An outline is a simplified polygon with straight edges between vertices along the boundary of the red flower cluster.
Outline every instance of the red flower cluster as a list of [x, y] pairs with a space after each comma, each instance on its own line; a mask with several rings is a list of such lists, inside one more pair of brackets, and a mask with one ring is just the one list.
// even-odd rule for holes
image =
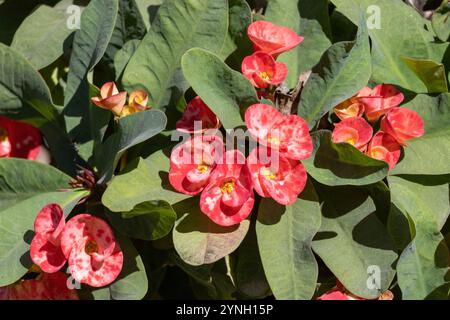
[[[342, 121], [336, 124], [333, 133], [332, 138], [334, 143], [345, 142], [351, 144], [361, 151], [373, 158], [384, 161], [388, 164], [390, 170], [394, 168], [400, 157], [402, 146], [406, 146], [406, 142], [411, 139], [421, 137], [424, 133], [424, 125], [422, 119], [415, 111], [399, 106], [403, 101], [403, 94], [391, 85], [382, 84], [377, 86], [373, 89], [367, 87], [363, 89], [355, 96], [335, 107], [334, 112]], [[372, 137], [373, 133], [373, 129], [369, 122], [375, 122], [381, 119], [381, 129]], [[369, 123], [363, 118], [364, 114]]]
[[215, 135], [192, 136], [187, 142], [173, 149], [170, 160], [169, 180], [174, 189], [185, 194], [196, 195], [201, 193], [200, 202], [201, 211], [217, 224], [224, 226], [231, 226], [239, 223], [251, 213], [254, 203], [254, 197], [253, 188], [261, 197], [271, 197], [281, 204], [288, 205], [293, 204], [305, 186], [307, 177], [305, 169], [299, 160], [306, 159], [311, 155], [313, 147], [306, 122], [298, 116], [294, 115], [284, 116], [271, 106], [262, 104], [255, 104], [248, 108], [245, 115], [246, 124], [252, 137], [260, 143], [260, 147], [254, 149], [246, 160], [243, 153], [237, 150], [225, 151], [224, 144], [221, 138]]
[[30, 246], [30, 254], [33, 261], [43, 271], [47, 273], [54, 273], [60, 270], [68, 260], [69, 270], [75, 280], [81, 283], [85, 283], [95, 287], [105, 286], [111, 283], [117, 278], [121, 271], [123, 263], [123, 255], [111, 229], [107, 223], [101, 219], [87, 214], [81, 214], [73, 217], [66, 225], [62, 208], [56, 204], [49, 204], [40, 211], [36, 218], [34, 227], [35, 235]]
[[278, 26], [266, 21], [256, 21], [249, 26], [248, 31], [248, 36], [253, 43], [255, 52], [252, 55], [245, 58], [242, 63], [242, 72], [256, 88], [264, 89], [281, 84], [286, 78], [288, 70], [285, 64], [280, 62], [275, 62], [278, 55], [294, 48], [303, 41], [303, 37], [298, 36], [294, 31], [286, 27]]

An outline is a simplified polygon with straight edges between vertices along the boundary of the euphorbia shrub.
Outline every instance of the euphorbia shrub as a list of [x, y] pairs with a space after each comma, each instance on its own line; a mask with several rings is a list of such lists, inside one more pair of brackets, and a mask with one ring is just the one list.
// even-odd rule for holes
[[[349, 6], [346, 0], [274, 0], [266, 1], [224, 0], [163, 0], [158, 8], [151, 0], [90, 0], [83, 9], [79, 28], [70, 26], [66, 1], [36, 1], [37, 7], [26, 16], [20, 12], [1, 12], [0, 54], [0, 299], [143, 299], [166, 298], [252, 299], [375, 300], [448, 298], [449, 250], [445, 241], [449, 233], [450, 133], [450, 94], [448, 90], [448, 23], [442, 18], [450, 9], [446, 3], [432, 10], [431, 22], [401, 0], [358, 0], [358, 6]], [[381, 17], [368, 17], [368, 6], [379, 6]]]

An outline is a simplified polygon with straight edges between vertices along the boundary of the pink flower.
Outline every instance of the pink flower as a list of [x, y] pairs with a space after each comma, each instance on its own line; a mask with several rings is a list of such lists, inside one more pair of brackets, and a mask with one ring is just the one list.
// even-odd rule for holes
[[61, 235], [61, 247], [63, 252], [69, 263], [69, 270], [74, 279], [81, 283], [85, 283], [94, 287], [100, 287], [105, 286], [113, 282], [119, 275], [122, 269], [123, 263], [123, 254], [119, 246], [109, 225], [102, 219], [86, 214], [80, 214], [68, 221]]
[[374, 136], [371, 141], [369, 145], [366, 153], [369, 157], [380, 160], [386, 162], [389, 166], [389, 170], [393, 169], [397, 163], [400, 157], [401, 153], [401, 147], [397, 141], [390, 135], [379, 130]]
[[344, 142], [352, 145], [361, 151], [365, 151], [367, 143], [372, 139], [373, 130], [369, 123], [362, 118], [355, 117], [353, 118], [348, 118], [336, 124], [332, 134], [333, 143], [340, 143]]
[[287, 158], [298, 160], [302, 160], [308, 158], [312, 154], [313, 148], [312, 140], [309, 131], [308, 126], [304, 119], [296, 115], [290, 115], [284, 116], [277, 110], [270, 105], [260, 104], [256, 104], [249, 107], [245, 114], [245, 121], [251, 135], [260, 143], [277, 151]]
[[385, 84], [377, 85], [372, 91], [370, 88], [364, 88], [358, 96], [358, 101], [364, 104], [366, 116], [369, 121], [376, 121], [383, 115], [387, 113], [394, 108], [400, 105], [404, 99], [404, 95], [393, 86]]
[[276, 62], [274, 58], [270, 55], [266, 53], [259, 51], [261, 52], [255, 52], [253, 55], [245, 57], [242, 63], [242, 72], [256, 88], [260, 88], [263, 89], [273, 85], [275, 86], [281, 84], [286, 78], [288, 70], [285, 64], [280, 62]]
[[30, 254], [32, 261], [42, 269], [45, 273], [53, 273], [58, 271], [63, 267], [67, 260], [62, 251], [60, 246], [61, 234], [64, 228], [65, 224], [64, 216], [62, 208], [57, 204], [48, 204], [38, 214], [35, 220], [34, 227], [35, 235], [31, 243], [30, 250]]
[[79, 299], [75, 289], [69, 289], [67, 285], [68, 278], [62, 271], [50, 274], [46, 273], [39, 274], [37, 278], [29, 280], [22, 280], [17, 283], [4, 287], [0, 287], [0, 300], [77, 300]]
[[225, 163], [218, 164], [212, 175], [210, 182], [201, 194], [200, 203], [201, 211], [209, 217], [214, 222], [222, 226], [229, 226], [237, 224], [244, 220], [250, 214], [254, 204], [254, 196], [252, 186], [251, 176], [245, 163], [245, 157], [240, 151], [232, 150], [225, 153]]
[[211, 175], [218, 162], [223, 162], [224, 147], [222, 139], [213, 135], [206, 135], [204, 136], [195, 136], [183, 144], [173, 149], [170, 159], [170, 163], [169, 180], [174, 189], [182, 193], [190, 195], [195, 195], [201, 192], [210, 181]]
[[99, 107], [105, 109], [110, 110], [117, 116], [121, 115], [126, 102], [127, 95], [127, 91], [119, 92], [114, 82], [108, 82], [103, 85], [100, 91], [100, 95], [92, 98], [91, 99], [92, 102]]
[[286, 27], [279, 26], [267, 21], [256, 21], [251, 24], [248, 29], [248, 35], [251, 41], [253, 42], [255, 51], [261, 51], [271, 55], [275, 58], [280, 54], [296, 47], [302, 42], [304, 38], [298, 35], [292, 30]]
[[290, 205], [295, 203], [299, 194], [303, 191], [307, 180], [307, 175], [304, 166], [298, 161], [289, 159], [270, 149], [262, 148], [255, 148], [250, 154], [247, 160], [247, 165], [251, 174], [254, 188], [261, 197], [272, 198], [279, 203], [283, 205]]
[[32, 160], [36, 160], [42, 150], [42, 139], [39, 131], [35, 128], [25, 123], [8, 119], [8, 118], [0, 116], [0, 158], [5, 157], [12, 157]]
[[423, 121], [419, 115], [416, 111], [405, 108], [396, 108], [391, 111], [382, 119], [381, 124], [381, 130], [389, 134], [395, 138], [401, 145], [406, 145], [406, 142], [414, 138], [419, 138], [425, 134], [424, 125]]
[[[199, 133], [204, 132], [209, 129], [217, 129], [220, 127], [220, 123], [219, 119], [203, 101], [198, 95], [187, 105], [182, 117], [176, 124], [176, 129], [183, 132], [192, 133]], [[201, 130], [196, 130], [195, 126], [195, 122], [199, 122], [201, 125]]]

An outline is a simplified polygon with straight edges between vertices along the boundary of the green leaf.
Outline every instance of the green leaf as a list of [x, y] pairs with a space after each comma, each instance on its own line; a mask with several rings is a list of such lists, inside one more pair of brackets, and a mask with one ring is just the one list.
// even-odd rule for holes
[[414, 73], [420, 78], [427, 88], [428, 93], [437, 93], [448, 92], [448, 88], [447, 83], [446, 74], [444, 65], [431, 60], [423, 59], [418, 59], [407, 57], [400, 57]]
[[302, 192], [301, 197], [296, 203], [290, 206], [283, 206], [270, 199], [263, 199], [259, 207], [258, 218], [256, 228], [258, 244], [265, 273], [275, 298], [285, 300], [310, 300], [315, 292], [318, 273], [318, 266], [311, 248], [313, 238], [319, 229], [321, 222], [321, 216], [319, 202], [311, 182], [309, 182], [306, 189]]
[[20, 279], [28, 270], [32, 263], [28, 253], [30, 243], [34, 234], [32, 230], [35, 218], [41, 208], [50, 203], [57, 203], [63, 207], [66, 217], [81, 198], [87, 196], [90, 192], [77, 190], [68, 190], [70, 177], [53, 167], [32, 161], [10, 158], [0, 159], [0, 286], [8, 285]]
[[388, 173], [388, 167], [385, 162], [370, 158], [350, 144], [344, 143], [333, 143], [331, 137], [331, 132], [327, 130], [320, 130], [312, 133], [312, 137], [314, 145], [313, 155], [309, 158], [303, 161], [308, 173], [316, 180], [323, 184], [331, 186], [346, 185], [368, 185], [379, 181], [385, 178]]
[[441, 175], [450, 173], [450, 144], [450, 95], [449, 93], [433, 97], [426, 95], [419, 95], [405, 106], [416, 111], [417, 111], [424, 121], [425, 129], [425, 135], [420, 138], [408, 141], [408, 145], [404, 150], [404, 156], [396, 166], [390, 173], [392, 175], [408, 174], [423, 175]]
[[12, 41], [11, 47], [22, 54], [37, 70], [39, 70], [49, 65], [58, 59], [64, 52], [65, 41], [74, 30], [69, 29], [67, 25], [68, 17], [64, 9], [57, 9], [44, 5], [42, 5], [26, 18], [17, 30]]
[[410, 232], [412, 240], [401, 254], [397, 266], [397, 276], [403, 299], [408, 300], [424, 299], [430, 296], [434, 298], [448, 299], [448, 291], [440, 292], [441, 287], [448, 283], [448, 275], [450, 263], [449, 250], [440, 231], [450, 214], [449, 191], [449, 180], [442, 182], [438, 182], [431, 177], [413, 178], [405, 176], [404, 179], [400, 177], [389, 177], [388, 179], [394, 206], [403, 213], [413, 226]]
[[[357, 296], [369, 299], [377, 298], [381, 293], [388, 289], [395, 274], [393, 265], [397, 258], [394, 244], [384, 225], [379, 220], [376, 215], [376, 207], [373, 200], [369, 196], [368, 192], [361, 188], [350, 186], [331, 187], [315, 186], [322, 201], [322, 225], [313, 242], [313, 249], [344, 286], [348, 290]], [[374, 282], [378, 275], [380, 280], [378, 289]], [[370, 274], [375, 271], [375, 275]]]
[[5, 115], [21, 112], [24, 105], [32, 107], [42, 118], [40, 124], [47, 122], [57, 121], [58, 113], [54, 105], [48, 88], [44, 80], [31, 64], [20, 55], [12, 49], [0, 43], [0, 64], [2, 67], [0, 71], [0, 113]]
[[234, 69], [240, 71], [243, 57], [250, 55], [252, 53], [253, 49], [251, 42], [247, 35], [248, 26], [252, 23], [252, 14], [251, 9], [245, 0], [228, 0], [229, 14], [229, 23], [228, 34], [219, 56], [222, 58], [226, 59], [228, 65]]
[[306, 85], [302, 94], [298, 110], [298, 114], [306, 120], [312, 129], [319, 119], [337, 105], [356, 94], [359, 90], [366, 86], [371, 74], [370, 47], [366, 28], [363, 22], [355, 42], [341, 42], [335, 44], [328, 49], [322, 57], [318, 65], [314, 69]]
[[117, 53], [123, 47], [125, 43], [131, 40], [141, 40], [146, 34], [147, 30], [137, 6], [134, 0], [119, 0], [118, 13], [115, 26], [109, 43], [102, 60], [102, 65], [107, 66], [102, 71], [104, 72], [98, 75], [105, 83], [107, 80], [107, 76], [115, 76], [116, 78], [120, 75], [118, 70], [115, 70], [115, 65], [114, 60]]
[[182, 59], [182, 66], [184, 75], [193, 89], [205, 102], [220, 119], [225, 128], [231, 129], [244, 124], [241, 115], [249, 105], [251, 105], [259, 102], [255, 90], [249, 81], [239, 72], [233, 70], [220, 60], [220, 58], [212, 53], [199, 48], [194, 48], [185, 53]]
[[223, 227], [216, 224], [199, 210], [199, 198], [192, 198], [181, 202], [174, 206], [175, 211], [183, 218], [178, 220], [173, 231], [173, 240], [175, 249], [179, 255], [186, 263], [196, 266], [213, 263], [221, 259], [236, 250], [243, 240], [249, 228], [250, 220], [244, 220], [238, 225], [227, 227]]
[[90, 113], [89, 86], [87, 80], [88, 73], [92, 71], [104, 54], [110, 40], [116, 21], [118, 9], [118, 0], [97, 0], [91, 2], [83, 11], [81, 18], [81, 29], [75, 33], [72, 52], [71, 56], [64, 103], [65, 107], [63, 113], [65, 118], [67, 130], [73, 141], [81, 144], [92, 141]]
[[378, 0], [375, 5], [373, 0], [332, 0], [333, 4], [355, 24], [359, 23], [361, 13], [365, 13], [366, 21], [370, 24], [369, 33], [372, 44], [372, 59], [373, 69], [372, 80], [376, 83], [389, 83], [417, 93], [424, 93], [428, 91], [426, 86], [402, 60], [402, 56], [441, 61], [449, 44], [435, 43], [433, 33], [424, 28], [429, 22], [411, 7], [401, 1]]
[[267, 281], [262, 263], [256, 235], [256, 230], [253, 223], [250, 228], [244, 240], [237, 250], [235, 255], [235, 259], [232, 270], [236, 286], [240, 292], [247, 298], [254, 299], [262, 299], [271, 294], [270, 286]]
[[330, 46], [331, 28], [328, 13], [328, 0], [305, 1], [299, 0], [270, 0], [265, 13], [265, 19], [274, 23], [288, 27], [304, 37], [304, 41], [296, 48], [289, 52], [280, 55], [279, 60], [287, 65], [289, 72], [286, 81], [288, 87], [293, 88], [297, 85], [300, 75], [309, 70], [318, 63], [322, 55]]
[[450, 34], [450, 7], [447, 7], [447, 9], [443, 9], [440, 11], [434, 13], [432, 19], [432, 24], [433, 30], [436, 34], [440, 40], [444, 42], [449, 40]]
[[107, 139], [101, 147], [99, 154], [99, 159], [97, 163], [100, 169], [102, 181], [109, 181], [112, 176], [120, 158], [128, 149], [151, 138], [161, 132], [166, 127], [167, 119], [164, 113], [158, 110], [149, 110], [129, 115], [129, 116], [122, 118], [118, 121], [118, 131], [107, 138]]
[[155, 108], [164, 108], [175, 104], [184, 93], [188, 87], [181, 73], [180, 66], [181, 58], [186, 51], [194, 47], [199, 47], [216, 52], [220, 52], [226, 37], [228, 25], [228, 10], [227, 1], [223, 0], [166, 0], [158, 10], [158, 15], [147, 35], [143, 39], [128, 65], [123, 76], [123, 84], [129, 90], [138, 88], [145, 89], [149, 94], [149, 105]]
[[124, 255], [124, 262], [121, 273], [116, 281], [109, 286], [110, 295], [113, 300], [142, 300], [148, 291], [148, 285], [149, 281], [146, 272], [142, 259], [130, 239], [120, 236], [117, 238]]
[[116, 80], [119, 80], [123, 74], [123, 73], [131, 58], [135, 52], [140, 43], [140, 40], [134, 39], [125, 43], [121, 49], [117, 51], [116, 55], [114, 57], [114, 64], [116, 72]]
[[122, 173], [114, 177], [105, 192], [102, 198], [102, 203], [109, 209], [114, 212], [125, 212], [130, 211], [138, 204], [148, 201], [165, 201], [172, 205], [189, 197], [183, 194], [176, 192], [171, 186], [168, 179], [168, 174], [170, 162], [169, 158], [161, 151], [152, 154], [148, 159], [139, 158], [132, 161]]
[[166, 202], [161, 201], [157, 202], [149, 202], [144, 202], [136, 206], [130, 212], [124, 212], [120, 214], [114, 213], [109, 214], [108, 217], [112, 224], [118, 231], [127, 236], [135, 239], [148, 240], [148, 241], [155, 240], [165, 237], [171, 230], [175, 223], [177, 216], [171, 206]]
[[136, 3], [139, 11], [142, 17], [147, 30], [150, 29], [152, 23], [159, 8], [165, 1], [166, 0], [135, 0]]

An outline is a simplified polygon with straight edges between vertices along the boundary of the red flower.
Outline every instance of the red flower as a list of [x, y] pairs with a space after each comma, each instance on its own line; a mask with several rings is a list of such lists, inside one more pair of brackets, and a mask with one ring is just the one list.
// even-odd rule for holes
[[379, 160], [384, 161], [389, 164], [389, 169], [392, 170], [397, 163], [400, 157], [401, 151], [401, 147], [397, 141], [390, 135], [381, 131], [375, 134], [370, 143], [368, 147], [367, 155], [373, 158]]
[[68, 221], [61, 235], [61, 247], [63, 252], [69, 263], [69, 270], [74, 279], [81, 283], [85, 283], [94, 287], [100, 287], [105, 286], [113, 282], [119, 275], [122, 269], [123, 263], [123, 254], [119, 246], [109, 225], [102, 219], [86, 214], [80, 214]]
[[92, 102], [99, 107], [104, 109], [111, 110], [116, 116], [120, 116], [126, 103], [127, 91], [119, 92], [114, 82], [108, 82], [103, 85], [100, 91], [100, 95], [92, 98], [91, 99]]
[[[199, 133], [204, 132], [209, 129], [217, 129], [220, 127], [220, 123], [219, 119], [203, 101], [198, 95], [187, 105], [182, 117], [176, 124], [176, 129], [183, 132], [192, 133]], [[201, 125], [200, 130], [196, 130], [195, 125], [196, 121]]]
[[256, 104], [249, 107], [245, 114], [245, 121], [250, 133], [256, 140], [262, 144], [280, 152], [284, 156], [291, 159], [300, 160], [306, 159], [312, 154], [313, 146], [307, 123], [300, 117], [296, 115], [290, 115], [284, 116], [277, 110], [270, 105], [260, 104]]
[[225, 163], [218, 164], [212, 175], [210, 182], [201, 194], [200, 203], [201, 211], [207, 215], [214, 222], [222, 226], [229, 226], [237, 224], [246, 218], [250, 214], [254, 204], [254, 194], [253, 194], [251, 177], [245, 162], [245, 157], [240, 151], [232, 150], [225, 153]]
[[[317, 298], [317, 300], [368, 300], [354, 295], [347, 291], [339, 281], [336, 286], [334, 288]], [[387, 290], [376, 299], [374, 300], [393, 300], [394, 297], [391, 291]]]
[[216, 166], [217, 162], [222, 162], [222, 158], [224, 153], [224, 147], [222, 139], [213, 135], [207, 135], [203, 136], [196, 136], [190, 139], [185, 143], [173, 149], [170, 159], [170, 163], [169, 180], [174, 189], [182, 193], [192, 195], [200, 193], [210, 181], [211, 174]]
[[296, 202], [298, 196], [304, 189], [307, 179], [306, 171], [303, 165], [298, 161], [288, 159], [276, 152], [266, 148], [255, 148], [250, 154], [247, 160], [247, 165], [251, 174], [254, 188], [260, 196], [268, 198], [270, 197], [282, 205], [290, 205]]
[[41, 273], [36, 279], [26, 280], [22, 280], [15, 284], [0, 288], [0, 300], [79, 300], [78, 296], [75, 289], [69, 289], [67, 285], [68, 279], [66, 275], [62, 272], [52, 273], [53, 274]]
[[36, 160], [42, 149], [42, 139], [39, 131], [30, 125], [17, 121], [11, 120], [5, 117], [0, 116], [0, 157], [9, 157], [22, 158], [32, 160]]
[[365, 150], [367, 143], [372, 139], [373, 130], [369, 123], [362, 118], [356, 117], [352, 118], [348, 118], [336, 124], [332, 134], [333, 143], [340, 143], [345, 142], [350, 144], [356, 147], [361, 151]]
[[416, 111], [405, 108], [396, 108], [391, 111], [382, 119], [381, 124], [381, 129], [392, 136], [402, 145], [406, 145], [406, 142], [414, 138], [419, 138], [425, 134], [424, 125], [423, 121], [419, 115]]
[[294, 48], [302, 42], [304, 38], [298, 35], [292, 30], [286, 27], [275, 25], [270, 22], [264, 21], [256, 21], [249, 26], [248, 31], [248, 35], [251, 41], [253, 42], [255, 51], [262, 51], [273, 56], [275, 59], [280, 54]]
[[274, 58], [270, 55], [266, 53], [262, 52], [257, 52], [252, 55], [245, 58], [242, 63], [242, 73], [249, 79], [254, 87], [263, 89], [268, 87], [272, 85], [278, 85], [283, 82], [286, 78], [288, 70], [285, 64], [280, 62], [276, 62]]
[[373, 90], [366, 88], [359, 94], [358, 100], [364, 104], [366, 116], [369, 121], [374, 121], [378, 120], [381, 116], [387, 113], [394, 108], [400, 105], [404, 99], [404, 95], [393, 86], [385, 84], [377, 85]]
[[64, 228], [65, 224], [64, 216], [62, 208], [57, 204], [49, 204], [42, 209], [38, 214], [35, 220], [34, 227], [35, 235], [31, 243], [30, 250], [30, 256], [34, 263], [40, 267], [44, 272], [51, 273], [57, 272], [63, 267], [67, 260], [60, 248], [61, 233]]

